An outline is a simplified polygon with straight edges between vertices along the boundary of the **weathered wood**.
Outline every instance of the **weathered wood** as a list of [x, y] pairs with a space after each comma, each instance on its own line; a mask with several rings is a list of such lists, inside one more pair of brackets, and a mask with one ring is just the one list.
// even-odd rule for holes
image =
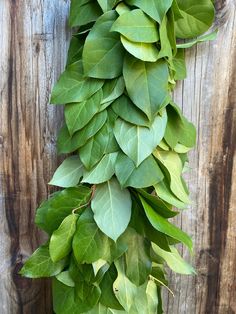
[[[0, 57], [1, 67], [0, 86], [1, 104], [0, 127], [0, 251], [2, 259], [0, 269], [0, 313], [7, 314], [52, 313], [50, 288], [47, 281], [33, 281], [22, 278], [16, 274], [23, 261], [28, 257], [43, 238], [33, 223], [35, 210], [40, 201], [49, 193], [47, 183], [57, 163], [55, 140], [58, 128], [62, 119], [61, 108], [47, 105], [52, 84], [64, 67], [69, 32], [66, 28], [66, 18], [68, 14], [69, 0], [7, 0], [0, 0]], [[181, 105], [186, 115], [198, 126], [198, 147], [190, 156], [191, 171], [187, 178], [189, 183], [194, 202], [189, 211], [184, 213], [176, 222], [192, 235], [195, 242], [196, 252], [194, 257], [190, 258], [184, 249], [184, 256], [191, 259], [198, 271], [198, 277], [189, 277], [173, 275], [170, 284], [176, 296], [174, 299], [165, 292], [166, 312], [170, 314], [236, 314], [236, 229], [234, 220], [236, 197], [235, 160], [234, 156], [236, 139], [235, 112], [236, 94], [236, 11], [234, 0], [217, 1], [219, 35], [215, 42], [201, 44], [187, 52], [188, 78], [180, 85], [175, 93], [175, 101]]]
[[[176, 296], [173, 300], [171, 295], [166, 296], [166, 306], [168, 314], [231, 314], [236, 313], [236, 229], [235, 225], [236, 205], [236, 161], [235, 156], [236, 134], [236, 13], [235, 0], [216, 1], [217, 13], [217, 19], [216, 23], [219, 28], [219, 33], [216, 41], [209, 43], [201, 44], [187, 51], [188, 77], [183, 83], [179, 85], [175, 93], [175, 99], [182, 107], [184, 112], [197, 127], [198, 131], [198, 141], [197, 148], [190, 156], [190, 165], [191, 169], [188, 179], [193, 200], [193, 204], [188, 211], [183, 213], [178, 222], [181, 227], [192, 235], [195, 243], [195, 256], [189, 258], [197, 268], [198, 274], [195, 278], [172, 275], [171, 286]], [[184, 249], [183, 254], [187, 257], [187, 253]]]
[[61, 108], [48, 105], [49, 97], [52, 85], [63, 69], [67, 50], [67, 41], [69, 33], [66, 29], [66, 18], [68, 14], [69, 1], [61, 0], [10, 0], [0, 0], [0, 47], [1, 73], [0, 80], [1, 102], [0, 129], [0, 177], [1, 221], [0, 238], [1, 244], [0, 313], [5, 314], [52, 313], [51, 306], [51, 296], [48, 281], [33, 281], [23, 278], [17, 274], [22, 265], [22, 261], [27, 258], [42, 240], [42, 236], [34, 225], [34, 215], [36, 206], [49, 193], [47, 183], [57, 163], [55, 144], [58, 126], [63, 118]]

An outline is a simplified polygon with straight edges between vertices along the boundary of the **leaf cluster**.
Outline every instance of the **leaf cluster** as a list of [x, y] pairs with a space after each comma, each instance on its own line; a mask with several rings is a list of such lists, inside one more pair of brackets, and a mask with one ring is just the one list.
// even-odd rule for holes
[[175, 208], [184, 209], [190, 202], [187, 186], [183, 178], [188, 162], [187, 152], [195, 146], [196, 134], [194, 126], [183, 115], [179, 107], [172, 101], [171, 93], [177, 81], [186, 77], [184, 50], [199, 42], [214, 39], [215, 33], [197, 38], [209, 29], [214, 19], [214, 7], [211, 0], [192, 1], [172, 0], [72, 0], [69, 23], [75, 29], [68, 52], [67, 66], [52, 91], [51, 102], [55, 104], [65, 104], [65, 125], [60, 129], [57, 144], [59, 154], [69, 154], [54, 174], [49, 184], [62, 188], [41, 204], [36, 213], [36, 224], [49, 235], [48, 241], [34, 252], [21, 270], [21, 274], [29, 278], [53, 277], [53, 290], [54, 310], [56, 314], [77, 313], [151, 314], [162, 313], [161, 287], [167, 285], [165, 266], [180, 274], [194, 274], [194, 269], [179, 255], [176, 245], [182, 243], [192, 252], [192, 239], [169, 220], [179, 214]]

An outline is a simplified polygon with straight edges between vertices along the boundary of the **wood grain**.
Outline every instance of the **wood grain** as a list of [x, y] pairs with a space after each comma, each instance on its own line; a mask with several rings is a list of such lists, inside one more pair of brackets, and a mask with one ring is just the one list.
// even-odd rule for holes
[[[62, 109], [48, 104], [51, 88], [64, 66], [69, 36], [66, 21], [70, 1], [62, 0], [0, 0], [0, 60], [1, 64], [0, 87], [1, 110], [0, 121], [0, 250], [2, 261], [0, 267], [0, 314], [43, 314], [52, 313], [50, 286], [48, 280], [33, 281], [21, 278], [17, 273], [23, 262], [44, 238], [34, 225], [35, 208], [49, 192], [47, 183], [58, 161], [55, 146], [57, 131], [62, 121]], [[167, 314], [236, 314], [236, 229], [235, 225], [236, 181], [235, 145], [236, 141], [235, 109], [236, 97], [236, 12], [234, 0], [216, 1], [217, 15], [216, 23], [219, 28], [219, 35], [215, 42], [201, 44], [187, 51], [188, 78], [178, 86], [174, 96], [177, 103], [182, 106], [184, 112], [198, 127], [198, 147], [190, 156], [191, 170], [187, 178], [194, 202], [190, 209], [182, 214], [176, 221], [181, 227], [193, 236], [197, 253], [192, 257], [182, 248], [183, 255], [194, 263], [198, 271], [198, 276], [190, 277], [171, 275], [170, 285], [175, 294], [175, 298], [165, 292], [165, 306]]]
[[28, 0], [0, 0], [0, 53], [1, 67], [0, 86], [1, 104], [0, 127], [0, 197], [1, 203], [0, 238], [1, 244], [0, 313], [5, 314], [51, 313], [51, 295], [48, 282], [43, 280], [33, 281], [23, 278], [17, 274], [24, 260], [29, 256], [42, 240], [42, 236], [34, 225], [34, 215], [36, 206], [48, 193], [47, 183], [57, 163], [55, 140], [58, 128], [62, 120], [62, 112], [60, 107], [54, 107], [48, 104], [49, 97], [52, 85], [64, 67], [69, 33], [66, 28], [66, 18], [68, 14], [69, 1], [59, 0], [36, 0], [32, 1]]

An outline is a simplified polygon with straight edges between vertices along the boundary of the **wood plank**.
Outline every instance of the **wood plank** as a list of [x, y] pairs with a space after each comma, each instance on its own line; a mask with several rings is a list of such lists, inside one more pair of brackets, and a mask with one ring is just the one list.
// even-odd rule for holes
[[60, 107], [54, 107], [48, 104], [49, 97], [52, 85], [64, 67], [69, 33], [66, 29], [66, 18], [68, 14], [69, 1], [59, 0], [27, 0], [15, 1], [0, 1], [0, 27], [1, 31], [0, 46], [1, 74], [0, 78], [1, 104], [0, 127], [0, 196], [1, 204], [0, 237], [1, 245], [0, 312], [5, 314], [30, 313], [52, 313], [51, 296], [48, 281], [42, 280], [34, 281], [23, 278], [17, 274], [23, 262], [32, 252], [42, 240], [42, 235], [34, 225], [34, 218], [35, 210], [40, 201], [45, 198], [49, 191], [47, 183], [57, 163], [55, 143], [58, 128], [62, 120], [62, 111]]
[[190, 258], [186, 250], [182, 250], [184, 256], [189, 258], [197, 268], [198, 276], [190, 277], [172, 275], [171, 286], [176, 296], [174, 299], [165, 293], [167, 313], [174, 314], [231, 314], [236, 313], [236, 235], [235, 231], [236, 197], [235, 155], [236, 133], [236, 22], [235, 1], [217, 1], [217, 24], [219, 28], [218, 38], [215, 42], [200, 44], [187, 52], [188, 78], [179, 85], [175, 93], [175, 100], [182, 106], [184, 113], [196, 124], [198, 131], [198, 141], [197, 148], [190, 156], [190, 164], [191, 170], [187, 178], [193, 199], [193, 204], [188, 212], [184, 212], [177, 222], [185, 230], [192, 235], [195, 243], [195, 256]]

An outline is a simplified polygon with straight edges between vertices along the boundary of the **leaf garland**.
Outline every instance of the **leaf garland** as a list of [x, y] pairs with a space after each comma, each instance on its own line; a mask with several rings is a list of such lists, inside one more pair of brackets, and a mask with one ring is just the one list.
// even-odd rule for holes
[[[160, 287], [168, 285], [165, 273], [165, 266], [178, 273], [189, 275], [196, 272], [179, 254], [175, 245], [182, 242], [191, 252], [193, 247], [191, 237], [168, 220], [180, 213], [173, 208], [185, 209], [189, 203], [189, 195], [183, 176], [187, 161], [187, 152], [195, 145], [196, 131], [192, 123], [186, 119], [170, 96], [176, 81], [187, 77], [184, 50], [200, 42], [215, 39], [216, 32], [203, 35], [210, 27], [214, 19], [214, 8], [211, 0], [122, 0], [72, 0], [69, 21], [74, 30], [69, 49], [66, 68], [52, 91], [51, 102], [55, 104], [65, 104], [65, 124], [60, 130], [57, 143], [58, 154], [74, 153], [65, 159], [55, 172], [49, 184], [63, 188], [53, 194], [38, 207], [35, 221], [38, 227], [48, 233], [49, 240], [37, 249], [25, 263], [20, 273], [28, 278], [53, 277], [53, 301], [55, 314], [122, 314], [126, 313], [149, 314], [163, 313]], [[181, 43], [178, 38], [190, 40]]]

